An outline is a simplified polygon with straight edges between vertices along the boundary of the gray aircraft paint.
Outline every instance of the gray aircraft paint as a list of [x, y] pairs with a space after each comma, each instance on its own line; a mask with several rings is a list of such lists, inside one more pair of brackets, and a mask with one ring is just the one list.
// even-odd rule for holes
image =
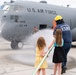
[[[55, 16], [58, 15], [62, 15], [63, 18], [66, 23], [70, 25], [73, 37], [73, 41], [76, 41], [76, 37], [75, 35], [76, 29], [75, 31], [76, 27], [76, 24], [75, 26], [76, 22], [76, 18], [75, 13], [76, 15], [76, 10], [75, 8], [71, 8], [60, 6], [52, 5], [44, 3], [33, 2], [29, 1], [19, 1], [17, 2], [11, 3], [9, 11], [6, 12], [3, 17], [2, 20], [5, 24], [4, 25], [2, 31], [2, 33], [1, 33], [3, 37], [4, 38], [12, 43], [12, 41], [19, 42], [21, 42], [31, 34], [32, 34], [34, 26], [36, 26], [39, 30], [40, 25], [47, 25], [47, 28], [51, 28], [53, 26], [52, 21], [53, 21]], [[18, 10], [16, 9], [18, 9], [18, 5], [20, 9]], [[15, 8], [12, 7], [16, 6], [15, 7]]]

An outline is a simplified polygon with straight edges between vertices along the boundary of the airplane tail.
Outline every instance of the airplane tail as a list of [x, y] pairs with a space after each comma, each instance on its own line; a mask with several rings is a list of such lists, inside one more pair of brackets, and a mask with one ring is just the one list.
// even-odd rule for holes
[[54, 44], [50, 49], [49, 51], [48, 49], [48, 51], [42, 60], [38, 66], [34, 71], [32, 74], [33, 75], [35, 75], [38, 70], [42, 64], [49, 54], [54, 47]]

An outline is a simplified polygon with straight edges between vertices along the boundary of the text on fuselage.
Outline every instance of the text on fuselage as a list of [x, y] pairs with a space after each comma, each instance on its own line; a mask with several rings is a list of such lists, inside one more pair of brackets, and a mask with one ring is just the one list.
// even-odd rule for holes
[[30, 12], [41, 13], [53, 14], [57, 15], [56, 11], [44, 9], [39, 9], [31, 8], [27, 8], [27, 11]]

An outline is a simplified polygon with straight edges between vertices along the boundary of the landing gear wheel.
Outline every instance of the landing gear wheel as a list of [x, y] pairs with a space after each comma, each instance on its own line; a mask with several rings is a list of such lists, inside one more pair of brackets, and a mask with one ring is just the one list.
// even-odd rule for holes
[[11, 44], [11, 48], [14, 49], [21, 49], [23, 47], [23, 43], [18, 41], [12, 41]]

